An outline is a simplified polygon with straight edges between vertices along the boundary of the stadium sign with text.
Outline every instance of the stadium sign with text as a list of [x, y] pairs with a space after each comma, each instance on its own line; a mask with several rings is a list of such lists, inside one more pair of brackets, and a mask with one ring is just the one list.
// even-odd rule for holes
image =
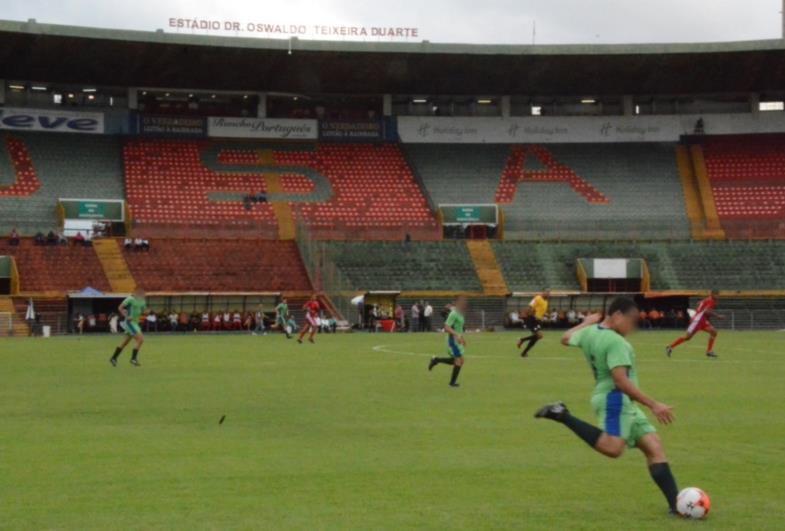
[[147, 115], [138, 115], [138, 130], [141, 135], [163, 135], [186, 136], [204, 136], [206, 133], [206, 123], [204, 117], [185, 117], [169, 116]]
[[279, 139], [303, 139], [312, 140], [318, 138], [318, 125], [316, 120], [306, 119], [278, 119], [256, 118], [222, 117], [208, 117], [207, 133], [209, 137], [242, 138]]
[[785, 132], [785, 113], [762, 113], [758, 115], [748, 114], [674, 115], [658, 116], [528, 117], [491, 118], [426, 117], [404, 116], [398, 118], [398, 132], [402, 141], [408, 143], [601, 143], [640, 142], [676, 142], [683, 135], [694, 134], [697, 121], [703, 118], [705, 134], [762, 133]]
[[172, 17], [168, 17], [166, 27], [170, 30], [179, 31], [224, 33], [228, 34], [272, 38], [289, 38], [294, 37], [316, 39], [333, 39], [376, 40], [381, 39], [394, 40], [421, 39], [419, 27], [380, 25], [376, 26], [308, 23], [281, 23], [246, 20], [228, 20]]
[[100, 113], [19, 108], [7, 107], [0, 107], [0, 129], [15, 130], [48, 131], [53, 132], [99, 134], [104, 133], [104, 115]]

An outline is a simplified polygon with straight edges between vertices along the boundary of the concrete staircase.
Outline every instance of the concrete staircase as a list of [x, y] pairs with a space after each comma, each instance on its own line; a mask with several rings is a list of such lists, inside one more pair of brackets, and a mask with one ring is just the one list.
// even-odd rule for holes
[[[296, 235], [295, 224], [291, 207], [288, 202], [278, 201], [270, 203], [275, 214], [278, 226], [278, 239], [283, 240], [294, 240]], [[285, 193], [281, 183], [280, 174], [276, 173], [268, 173], [264, 175], [267, 195]], [[265, 166], [271, 166], [275, 164], [273, 150], [259, 150], [258, 155], [260, 165]]]
[[[29, 329], [25, 321], [17, 314], [11, 297], [3, 296], [0, 299], [0, 337], [12, 335], [19, 337], [26, 337], [29, 333]], [[10, 329], [4, 315], [1, 314], [10, 314], [12, 318], [12, 321]]]
[[109, 282], [112, 292], [119, 293], [132, 293], [136, 287], [136, 283], [129, 269], [121, 250], [121, 243], [117, 240], [108, 238], [106, 239], [97, 239], [93, 241], [93, 245], [106, 277]]
[[506, 283], [498, 264], [494, 253], [488, 240], [467, 240], [466, 245], [482, 287], [484, 295], [489, 296], [503, 296], [509, 293]]

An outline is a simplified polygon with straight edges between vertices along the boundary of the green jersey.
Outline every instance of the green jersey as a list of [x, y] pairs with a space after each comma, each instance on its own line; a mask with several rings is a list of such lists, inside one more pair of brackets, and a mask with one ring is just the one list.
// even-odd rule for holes
[[569, 345], [581, 348], [592, 369], [596, 383], [592, 394], [608, 394], [616, 389], [611, 372], [615, 367], [626, 366], [628, 377], [637, 388], [638, 384], [637, 373], [635, 363], [635, 353], [629, 342], [615, 331], [598, 325], [591, 325], [577, 331], [571, 336]]
[[288, 311], [288, 304], [281, 302], [276, 308], [276, 310], [278, 317], [282, 318], [286, 318], [289, 312]]
[[138, 324], [140, 316], [141, 316], [145, 309], [146, 305], [145, 299], [138, 299], [132, 296], [128, 296], [121, 304], [127, 311], [127, 320]]
[[461, 335], [464, 333], [464, 326], [465, 320], [464, 316], [454, 309], [449, 313], [446, 322], [445, 320], [445, 325], [450, 327], [457, 333]]

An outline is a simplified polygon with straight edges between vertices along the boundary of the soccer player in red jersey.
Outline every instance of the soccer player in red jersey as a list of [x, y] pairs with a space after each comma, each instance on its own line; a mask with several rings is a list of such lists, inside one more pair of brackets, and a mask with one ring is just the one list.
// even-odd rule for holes
[[317, 295], [313, 294], [310, 300], [305, 303], [303, 307], [306, 313], [306, 321], [298, 337], [298, 343], [302, 343], [303, 338], [310, 328], [309, 342], [314, 343], [314, 335], [318, 328], [318, 317], [321, 306], [317, 299]]
[[714, 344], [718, 333], [708, 319], [716, 317], [722, 318], [712, 310], [715, 308], [717, 292], [713, 289], [708, 296], [701, 301], [687, 329], [686, 334], [682, 337], [678, 338], [665, 348], [666, 354], [670, 357], [674, 348], [683, 343], [692, 339], [695, 334], [700, 331], [705, 331], [710, 335], [707, 346], [706, 356], [710, 358], [715, 358], [719, 357], [713, 351]]

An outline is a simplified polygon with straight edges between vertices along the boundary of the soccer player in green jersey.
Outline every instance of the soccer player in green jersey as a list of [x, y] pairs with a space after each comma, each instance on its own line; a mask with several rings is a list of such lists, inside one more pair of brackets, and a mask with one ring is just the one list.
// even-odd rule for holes
[[124, 329], [125, 337], [121, 345], [117, 347], [113, 355], [110, 359], [110, 363], [116, 367], [118, 357], [123, 350], [132, 339], [136, 342], [132, 353], [131, 364], [135, 366], [139, 366], [138, 355], [140, 349], [144, 341], [144, 337], [139, 323], [139, 319], [146, 307], [145, 296], [143, 289], [137, 288], [132, 295], [123, 300], [119, 307], [119, 312], [126, 320], [120, 325]]
[[465, 319], [465, 314], [468, 304], [466, 297], [460, 295], [455, 301], [449, 314], [445, 322], [444, 330], [447, 335], [447, 351], [450, 357], [432, 357], [428, 369], [431, 370], [437, 365], [441, 363], [453, 366], [452, 374], [450, 382], [450, 387], [459, 387], [457, 380], [462, 367], [464, 363], [464, 359], [463, 355], [466, 342], [463, 336]]
[[288, 327], [288, 322], [289, 310], [287, 300], [284, 296], [276, 307], [276, 324], [286, 336], [289, 340], [291, 337]]
[[567, 331], [562, 338], [562, 344], [582, 349], [596, 380], [591, 402], [601, 428], [596, 427], [571, 415], [565, 404], [560, 402], [544, 406], [534, 416], [538, 418], [546, 418], [562, 423], [597, 452], [612, 458], [620, 457], [627, 447], [640, 449], [646, 457], [650, 475], [665, 496], [672, 513], [674, 513], [678, 490], [656, 430], [636, 403], [646, 406], [661, 424], [670, 424], [674, 419], [672, 408], [649, 397], [640, 390], [637, 375], [635, 353], [629, 342], [624, 337], [636, 328], [640, 312], [633, 300], [621, 297], [612, 301], [603, 320], [598, 314], [588, 316], [583, 322]]

